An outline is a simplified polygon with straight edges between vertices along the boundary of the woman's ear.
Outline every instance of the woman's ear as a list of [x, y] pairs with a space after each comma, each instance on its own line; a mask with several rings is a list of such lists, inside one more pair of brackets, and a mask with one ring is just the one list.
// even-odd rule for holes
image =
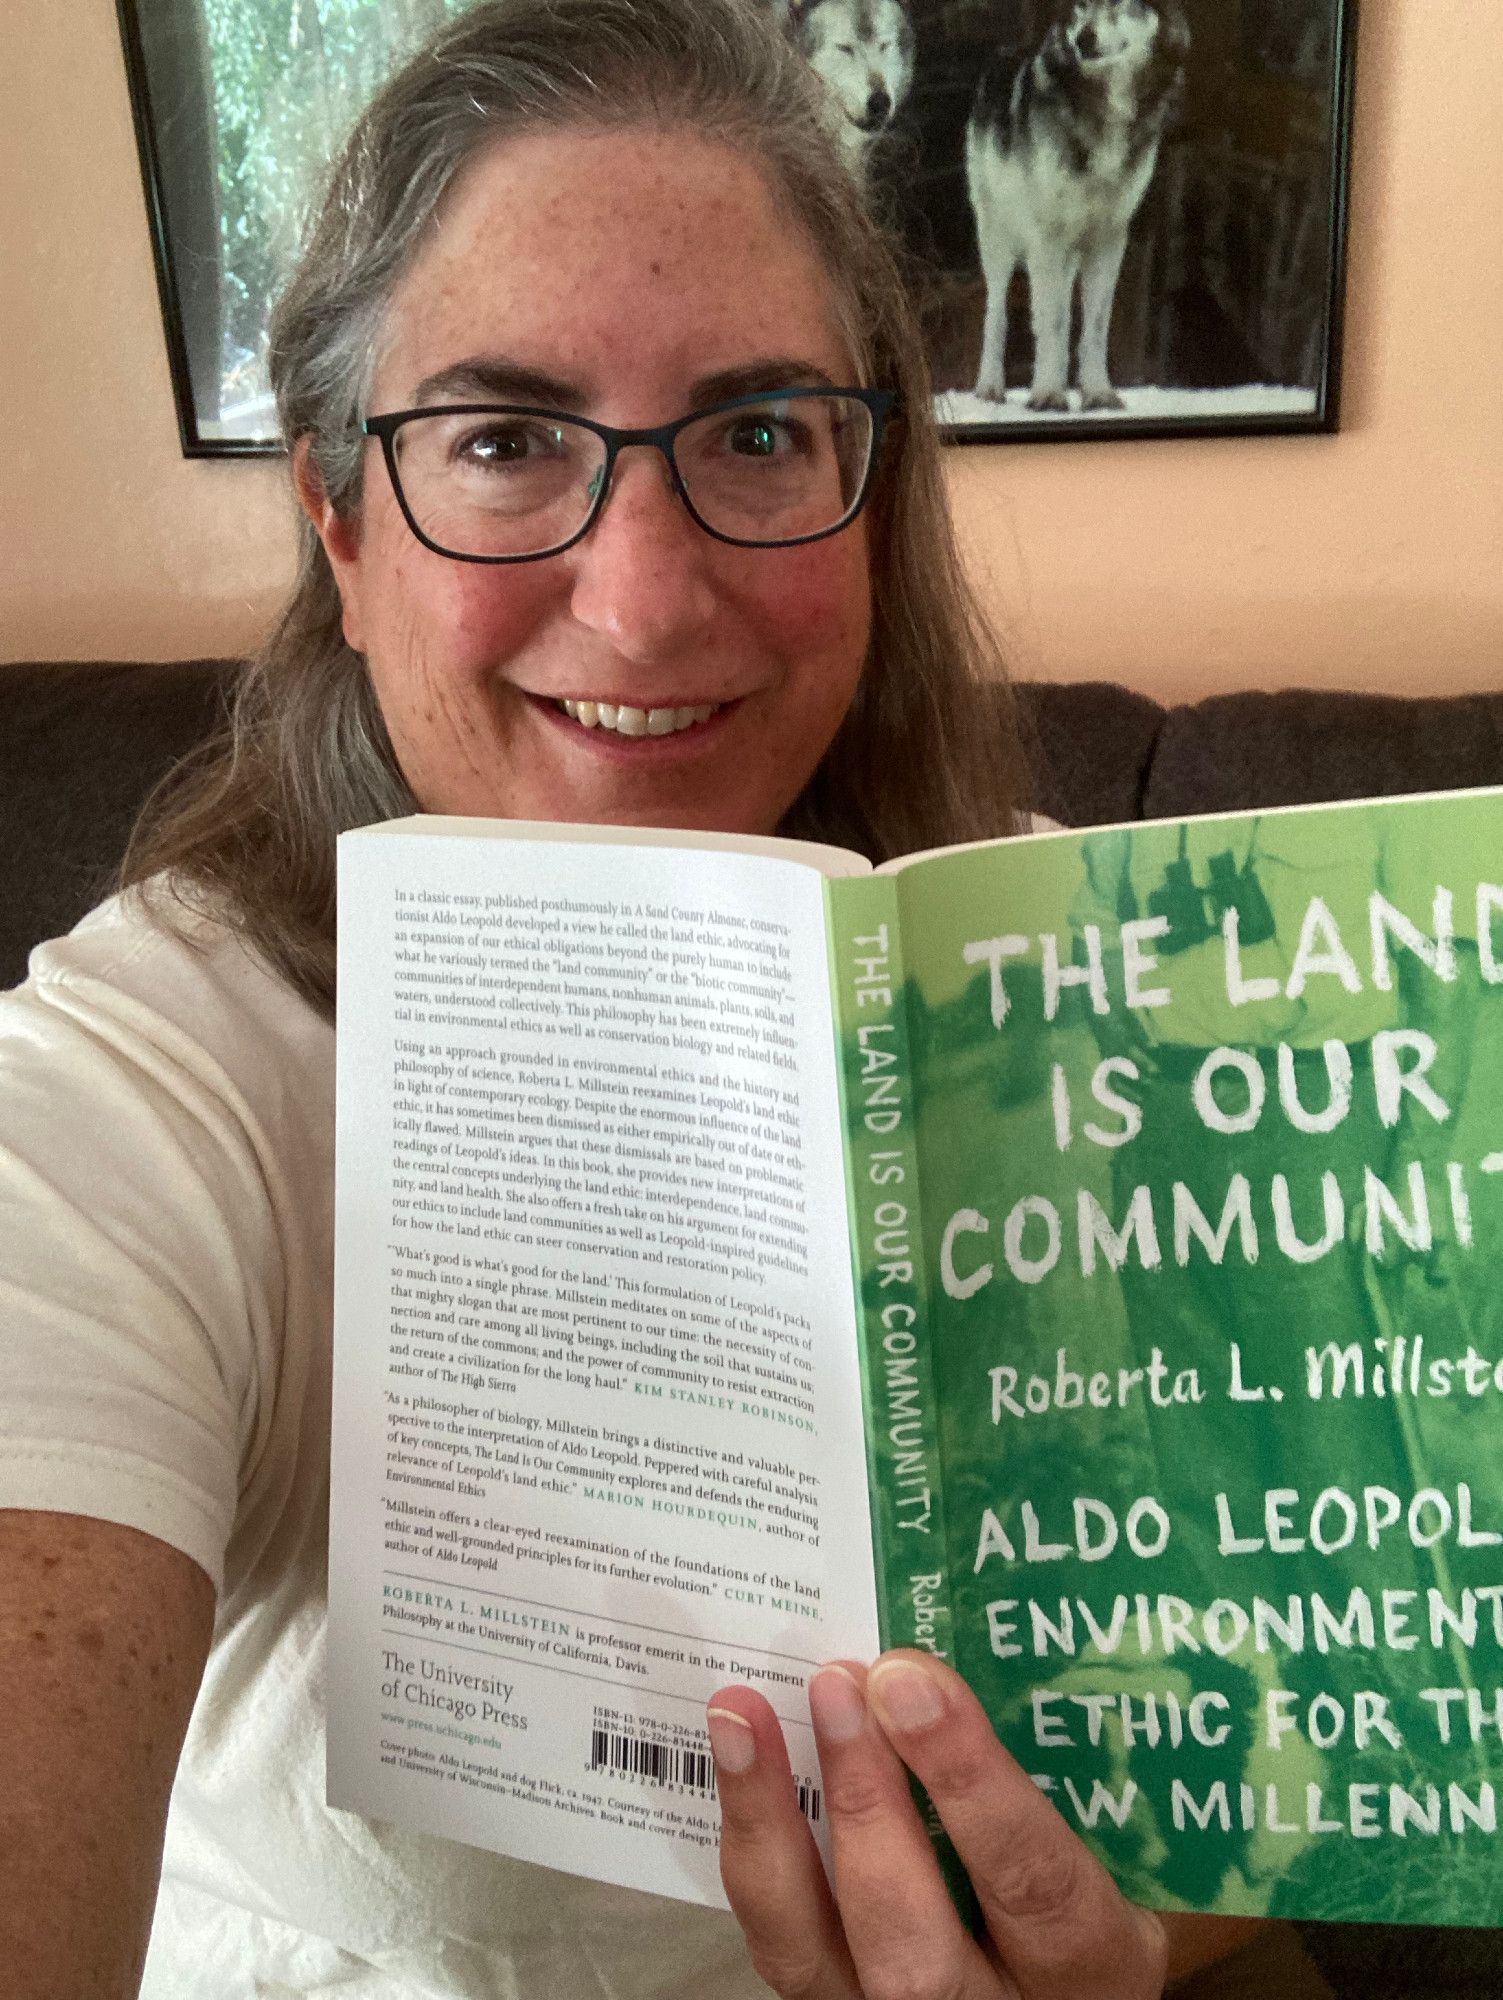
[[326, 554], [341, 600], [343, 634], [349, 647], [363, 653], [360, 578], [361, 539], [359, 519], [340, 515], [327, 495], [321, 474], [313, 457], [311, 437], [305, 434], [295, 441], [291, 455], [292, 482], [299, 503], [318, 536]]

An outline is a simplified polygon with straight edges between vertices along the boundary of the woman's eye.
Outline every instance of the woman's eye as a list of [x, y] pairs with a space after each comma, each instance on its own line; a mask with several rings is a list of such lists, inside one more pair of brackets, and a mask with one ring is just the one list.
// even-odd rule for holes
[[520, 421], [493, 422], [456, 439], [454, 454], [455, 458], [487, 466], [507, 466], [547, 457], [556, 457], [567, 448], [564, 436], [558, 426]]
[[802, 449], [805, 442], [804, 428], [790, 420], [759, 412], [743, 416], [728, 425], [725, 434], [725, 447], [733, 454], [749, 458], [772, 459]]
[[748, 420], [736, 425], [728, 435], [731, 448], [741, 454], [751, 456], [770, 456], [776, 453], [780, 442], [779, 434], [772, 424], [763, 420]]

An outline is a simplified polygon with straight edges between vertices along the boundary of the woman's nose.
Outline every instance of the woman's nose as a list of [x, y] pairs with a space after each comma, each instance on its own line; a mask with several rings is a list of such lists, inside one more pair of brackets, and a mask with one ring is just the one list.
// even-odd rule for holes
[[716, 603], [711, 571], [716, 544], [700, 530], [674, 491], [666, 462], [655, 449], [629, 449], [617, 460], [606, 502], [587, 535], [568, 555], [575, 568], [570, 608], [578, 622], [603, 636], [624, 658], [644, 665], [671, 662], [673, 656], [703, 637]]

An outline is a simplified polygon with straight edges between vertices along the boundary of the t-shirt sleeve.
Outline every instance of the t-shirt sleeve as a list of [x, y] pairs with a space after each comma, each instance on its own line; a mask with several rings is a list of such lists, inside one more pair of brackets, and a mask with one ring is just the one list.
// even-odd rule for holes
[[35, 971], [25, 986], [0, 997], [0, 1506], [76, 1512], [142, 1530], [185, 1552], [222, 1588], [225, 1551], [266, 1384], [274, 1375], [280, 1330], [279, 1265], [275, 1225], [248, 1122], [224, 1073], [181, 1025], [98, 976]]

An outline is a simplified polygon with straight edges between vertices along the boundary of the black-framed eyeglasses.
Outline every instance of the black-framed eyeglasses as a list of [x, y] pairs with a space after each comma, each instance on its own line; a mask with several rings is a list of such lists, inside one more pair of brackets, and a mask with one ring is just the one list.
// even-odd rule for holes
[[380, 440], [392, 486], [409, 527], [426, 548], [456, 560], [492, 563], [532, 561], [568, 549], [589, 531], [609, 495], [617, 455], [628, 446], [649, 445], [662, 453], [673, 489], [699, 527], [717, 540], [745, 547], [790, 547], [834, 535], [856, 518], [868, 495], [883, 429], [898, 400], [891, 391], [856, 388], [795, 387], [738, 398], [657, 427], [622, 429], [576, 415], [525, 406], [472, 404], [406, 410], [366, 417], [360, 429]]

